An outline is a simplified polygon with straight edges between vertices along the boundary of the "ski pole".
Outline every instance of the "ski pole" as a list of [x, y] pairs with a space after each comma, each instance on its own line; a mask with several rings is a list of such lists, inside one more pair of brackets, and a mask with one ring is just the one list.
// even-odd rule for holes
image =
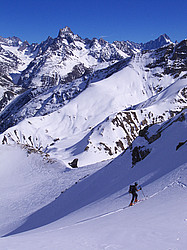
[[141, 187], [141, 189], [142, 193], [145, 198], [146, 198], [146, 197], [142, 189]]
[[141, 186], [140, 187], [140, 188], [144, 197], [146, 198], [146, 197]]

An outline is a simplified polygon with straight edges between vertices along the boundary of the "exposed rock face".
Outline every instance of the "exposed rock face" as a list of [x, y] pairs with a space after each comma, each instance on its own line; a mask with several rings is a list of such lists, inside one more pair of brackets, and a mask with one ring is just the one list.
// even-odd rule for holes
[[[115, 48], [115, 47], [102, 39], [98, 39], [94, 38], [91, 40], [87, 39], [83, 39], [73, 33], [67, 26], [66, 28], [60, 30], [57, 38], [53, 39], [48, 39], [45, 43], [45, 49], [42, 49], [44, 45], [40, 46], [40, 52], [34, 59], [27, 68], [22, 74], [18, 84], [26, 88], [35, 86], [36, 84], [35, 78], [37, 78], [37, 85], [43, 87], [47, 85], [51, 87], [55, 85], [63, 84], [71, 81], [80, 77], [84, 74], [86, 70], [91, 70], [95, 65], [107, 62], [106, 66], [110, 64], [118, 61], [124, 58]], [[81, 72], [79, 64], [82, 67]], [[126, 57], [128, 55], [123, 55]], [[46, 69], [49, 68], [50, 70]]]
[[114, 43], [113, 44], [119, 49], [131, 56], [131, 55], [135, 54], [133, 53], [138, 51], [145, 50], [150, 50], [157, 49], [163, 46], [167, 45], [172, 44], [172, 43], [169, 37], [165, 34], [160, 36], [155, 40], [152, 40], [146, 43], [136, 43], [129, 41], [114, 41]]
[[132, 153], [132, 167], [134, 167], [136, 163], [142, 160], [150, 153], [150, 149], [146, 149], [146, 147], [142, 146], [143, 147], [139, 146], [137, 148], [137, 146], [133, 148]]
[[16, 97], [21, 94], [25, 91], [23, 87], [21, 86], [17, 86], [17, 83], [19, 79], [21, 72], [27, 67], [29, 63], [37, 52], [37, 46], [39, 45], [35, 44], [29, 45], [30, 44], [26, 41], [22, 42], [19, 38], [15, 37], [9, 38], [4, 38], [0, 37], [0, 111], [1, 111]]
[[148, 50], [157, 49], [163, 46], [168, 45], [172, 43], [169, 37], [165, 34], [164, 34], [160, 36], [156, 39], [157, 40], [147, 42], [147, 43], [142, 44], [142, 49], [144, 50]]
[[0, 111], [4, 109], [9, 102], [16, 96], [22, 93], [23, 91], [22, 87], [19, 87], [14, 84], [12, 78], [9, 73], [11, 71], [17, 70], [18, 66], [19, 62], [20, 64], [20, 59], [11, 52], [4, 49], [3, 49], [0, 44]]
[[172, 44], [166, 47], [161, 48], [153, 52], [152, 57], [154, 62], [147, 64], [147, 68], [153, 68], [160, 67], [160, 66], [164, 69], [163, 74], [170, 74], [174, 76], [174, 78], [178, 77], [179, 76], [181, 72], [186, 72], [187, 68], [187, 40], [185, 40], [175, 45]]
[[150, 144], [156, 140], [161, 136], [161, 133], [159, 131], [155, 134], [151, 135], [149, 138], [148, 133], [149, 126], [146, 126], [144, 129], [139, 131], [139, 136], [144, 137]]
[[[160, 139], [165, 130], [166, 130], [178, 122], [185, 122], [187, 118], [186, 108], [185, 110], [181, 112], [173, 118], [159, 125], [154, 125], [148, 126], [141, 131], [140, 132], [141, 137], [144, 137], [145, 140], [141, 141], [140, 138], [137, 138], [128, 149], [131, 153], [132, 159], [132, 167], [134, 167], [137, 163], [145, 158], [150, 154], [152, 149], [152, 145], [151, 144]], [[179, 142], [176, 146], [176, 150], [178, 150], [187, 143], [187, 140], [183, 142]]]
[[123, 41], [114, 41], [113, 43], [116, 47], [117, 48], [130, 56], [132, 56], [136, 51], [137, 48], [139, 51], [141, 46], [137, 46], [139, 45], [128, 41], [127, 42]]

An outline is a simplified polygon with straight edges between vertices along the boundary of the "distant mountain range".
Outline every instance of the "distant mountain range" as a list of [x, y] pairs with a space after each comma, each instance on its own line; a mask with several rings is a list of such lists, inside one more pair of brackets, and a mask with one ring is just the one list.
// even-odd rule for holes
[[[155, 40], [144, 43], [136, 43], [128, 41], [115, 41], [111, 44], [103, 39], [84, 39], [73, 33], [68, 26], [60, 30], [56, 38], [49, 37], [40, 44], [31, 44], [16, 37], [8, 38], [0, 38], [0, 139], [1, 143], [19, 143], [39, 149], [65, 161], [76, 156], [85, 160], [83, 164], [94, 163], [94, 153], [98, 154], [100, 160], [113, 158], [126, 149], [146, 126], [167, 120], [186, 108], [187, 96], [187, 58], [187, 39], [174, 44], [165, 33]], [[88, 155], [90, 160], [86, 161], [84, 155]]]

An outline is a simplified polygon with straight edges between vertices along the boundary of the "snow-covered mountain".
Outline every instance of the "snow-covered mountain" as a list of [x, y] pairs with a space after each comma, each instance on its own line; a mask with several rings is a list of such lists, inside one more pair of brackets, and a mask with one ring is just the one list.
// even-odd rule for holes
[[[157, 39], [144, 44], [139, 44], [127, 41], [109, 43], [101, 39], [82, 39], [65, 26], [54, 39], [50, 37], [40, 44], [30, 44], [17, 38], [0, 38], [0, 174], [0, 236], [0, 249], [30, 250], [73, 249], [84, 250], [118, 249], [141, 250], [160, 249], [185, 249], [187, 243], [186, 236], [187, 141], [187, 39], [177, 43], [172, 43], [167, 35], [162, 35]], [[131, 199], [128, 193], [128, 186], [136, 181], [144, 188], [138, 195], [142, 202], [131, 208], [127, 206]], [[78, 158], [78, 168], [72, 168], [67, 164], [75, 158]]]
[[[127, 148], [139, 134], [139, 133], [145, 126], [165, 121], [169, 119], [186, 107], [187, 97], [186, 90], [186, 39], [178, 44], [171, 44], [155, 50], [149, 51], [143, 51], [109, 66], [95, 71], [85, 79], [81, 77], [70, 83], [63, 85], [59, 84], [42, 92], [43, 88], [39, 87], [42, 93], [38, 95], [38, 89], [29, 89], [12, 102], [1, 114], [1, 131], [7, 130], [0, 135], [0, 139], [1, 143], [17, 143], [26, 144], [50, 154], [51, 156], [67, 162], [76, 157], [80, 159], [80, 165], [91, 164], [95, 162], [113, 158], [117, 156]], [[23, 121], [14, 127], [10, 126], [22, 120]], [[75, 92], [75, 86], [80, 88]], [[48, 113], [52, 114], [44, 116], [42, 115]], [[30, 118], [24, 120], [25, 116]], [[59, 90], [63, 90], [62, 94]]]
[[[54, 39], [50, 37], [45, 41], [40, 44], [33, 44], [29, 45], [27, 41], [23, 42], [18, 38], [0, 38], [1, 58], [1, 68], [3, 69], [0, 82], [1, 88], [0, 102], [2, 111], [9, 104], [6, 110], [1, 117], [1, 132], [7, 128], [17, 123], [27, 117], [48, 114], [58, 109], [75, 97], [86, 88], [90, 81], [97, 81], [112, 74], [120, 69], [119, 65], [123, 64], [123, 59], [128, 58], [147, 46], [146, 44], [136, 44], [132, 42], [115, 42], [111, 44], [101, 39], [94, 38], [91, 40], [82, 38], [75, 34], [67, 27], [59, 31], [58, 37]], [[163, 35], [154, 41], [150, 42], [149, 49], [172, 43], [166, 35]], [[111, 69], [112, 65], [114, 65], [114, 69]], [[15, 101], [11, 103], [14, 98]]]
[[101, 39], [83, 39], [72, 32], [70, 28], [66, 27], [59, 31], [57, 38], [49, 38], [40, 44], [29, 45], [27, 41], [23, 42], [18, 38], [1, 38], [0, 43], [2, 51], [1, 56], [7, 83], [2, 82], [2, 111], [0, 115], [0, 140], [2, 144], [9, 143], [18, 143], [30, 145], [64, 161], [68, 161], [74, 157], [79, 157], [81, 165], [94, 163], [94, 154], [100, 155], [100, 161], [116, 157], [128, 147], [138, 135], [140, 130], [146, 126], [168, 120], [186, 107], [186, 64], [187, 44], [186, 40], [176, 44], [172, 43], [168, 36], [164, 34], [154, 41], [139, 45], [132, 42], [115, 42], [111, 44]]
[[6, 38], [0, 37], [0, 111], [2, 111], [10, 102], [13, 99], [24, 92], [26, 90], [19, 86], [16, 85], [22, 72], [28, 65], [33, 59], [37, 53], [38, 49], [38, 45], [36, 44], [28, 45], [30, 44], [26, 41], [22, 42], [19, 38], [15, 37], [10, 38]]

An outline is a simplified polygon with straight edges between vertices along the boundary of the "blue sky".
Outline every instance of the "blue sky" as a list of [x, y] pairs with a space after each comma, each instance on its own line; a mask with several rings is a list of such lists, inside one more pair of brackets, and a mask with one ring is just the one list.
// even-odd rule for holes
[[112, 42], [115, 40], [128, 40], [136, 42], [146, 42], [155, 39], [160, 35], [165, 33], [170, 36], [171, 40], [176, 40], [180, 41], [187, 37], [187, 0], [181, 0], [124, 0], [65, 0], [7, 0], [5, 1], [1, 0], [0, 13], [0, 36], [5, 37], [15, 36], [19, 37], [23, 40], [27, 40], [31, 43], [46, 40], [48, 36], [56, 37], [60, 28], [69, 26], [74, 33], [79, 35], [83, 38], [103, 37], [107, 41]]

